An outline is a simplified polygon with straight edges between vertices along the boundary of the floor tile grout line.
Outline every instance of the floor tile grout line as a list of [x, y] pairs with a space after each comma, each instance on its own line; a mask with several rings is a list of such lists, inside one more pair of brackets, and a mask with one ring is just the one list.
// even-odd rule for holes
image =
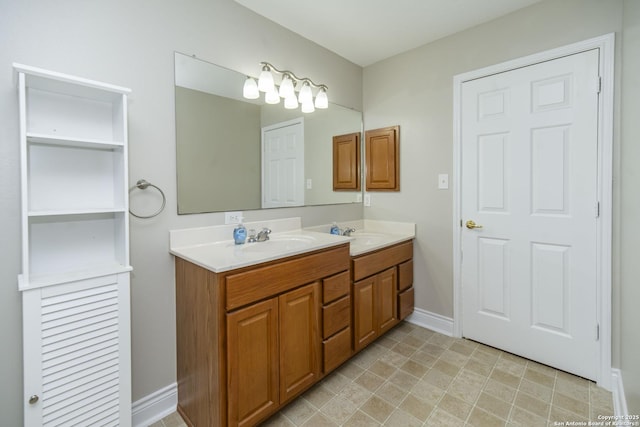
[[[473, 409], [477, 407], [477, 403], [481, 396], [484, 389], [484, 388], [488, 382], [491, 375], [496, 368], [496, 363], [498, 362], [494, 363], [489, 373], [485, 378], [479, 393], [478, 394], [470, 411], [465, 422], [465, 423], [469, 423], [469, 418], [470, 418], [473, 411]], [[509, 420], [508, 419], [504, 421], [506, 424]], [[511, 414], [508, 414], [507, 419], [508, 417]]]

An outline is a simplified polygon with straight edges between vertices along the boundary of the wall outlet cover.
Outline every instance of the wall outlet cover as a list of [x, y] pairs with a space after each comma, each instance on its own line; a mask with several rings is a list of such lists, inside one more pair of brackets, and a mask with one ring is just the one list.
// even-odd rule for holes
[[225, 224], [236, 224], [240, 222], [243, 217], [243, 212], [241, 211], [234, 211], [230, 212], [225, 212]]

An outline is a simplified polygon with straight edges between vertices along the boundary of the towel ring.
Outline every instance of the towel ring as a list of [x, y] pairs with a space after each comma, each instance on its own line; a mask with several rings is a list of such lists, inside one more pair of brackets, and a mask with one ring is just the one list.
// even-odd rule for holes
[[156, 216], [161, 213], [164, 209], [166, 204], [166, 197], [164, 193], [160, 188], [153, 184], [143, 179], [141, 179], [136, 182], [136, 184], [129, 189], [129, 194], [133, 190], [137, 188], [143, 190], [147, 189], [150, 186], [158, 190], [162, 196], [162, 202], [161, 206], [155, 213], [148, 215], [144, 216], [142, 215], [138, 215], [134, 213], [129, 209], [129, 213], [135, 217], [143, 219], [147, 219], [152, 218]]

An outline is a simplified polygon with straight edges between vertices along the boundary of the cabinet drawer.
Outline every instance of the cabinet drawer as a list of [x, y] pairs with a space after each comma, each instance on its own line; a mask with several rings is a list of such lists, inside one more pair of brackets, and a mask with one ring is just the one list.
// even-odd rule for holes
[[349, 245], [345, 245], [285, 261], [278, 261], [266, 266], [249, 269], [239, 273], [231, 274], [226, 277], [226, 309], [230, 311], [248, 304], [257, 301], [288, 291], [304, 284], [312, 282], [348, 269], [349, 265]]
[[327, 304], [337, 299], [349, 294], [350, 286], [349, 270], [325, 279], [323, 279], [323, 304]]
[[323, 320], [323, 338], [327, 338], [342, 329], [350, 325], [351, 311], [351, 300], [349, 296], [346, 296], [341, 299], [330, 304], [322, 308]]
[[410, 287], [398, 295], [398, 316], [400, 320], [405, 318], [414, 311], [414, 288]]
[[350, 357], [352, 353], [351, 348], [351, 328], [348, 327], [323, 342], [324, 369], [324, 373], [327, 373], [339, 366], [339, 365]]
[[353, 258], [352, 262], [353, 280], [357, 281], [364, 278], [406, 261], [412, 259], [413, 255], [413, 242], [409, 241], [365, 255]]
[[413, 285], [413, 260], [410, 260], [403, 263], [398, 266], [398, 291], [403, 291]]

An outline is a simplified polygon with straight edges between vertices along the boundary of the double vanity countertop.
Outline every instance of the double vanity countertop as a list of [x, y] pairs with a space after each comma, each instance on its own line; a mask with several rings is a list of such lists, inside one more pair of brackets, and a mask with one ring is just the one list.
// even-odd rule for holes
[[350, 236], [334, 235], [329, 233], [330, 225], [302, 228], [301, 217], [243, 223], [246, 228], [259, 231], [263, 228], [269, 228], [271, 232], [269, 241], [236, 245], [231, 237], [235, 224], [175, 230], [170, 230], [170, 253], [216, 273], [222, 272], [343, 244], [350, 243], [350, 256], [356, 256], [415, 238], [415, 224], [388, 221], [362, 220], [339, 223], [340, 228], [352, 228], [356, 230]]

